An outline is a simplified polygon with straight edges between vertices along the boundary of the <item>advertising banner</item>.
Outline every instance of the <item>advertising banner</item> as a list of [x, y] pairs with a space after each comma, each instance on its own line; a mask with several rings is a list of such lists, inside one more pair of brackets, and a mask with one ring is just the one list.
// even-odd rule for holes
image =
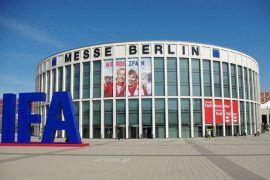
[[103, 76], [104, 82], [104, 97], [112, 97], [113, 95], [113, 61], [111, 60], [105, 60], [103, 66], [104, 64], [103, 70], [104, 74], [103, 72], [104, 78]]
[[131, 58], [129, 59], [128, 60], [127, 66], [128, 80], [128, 96], [138, 96], [139, 94], [139, 71], [138, 58]]
[[125, 59], [117, 59], [116, 62], [116, 72], [115, 70], [116, 74], [115, 76], [116, 84], [116, 95], [117, 97], [121, 97], [125, 96], [126, 82], [126, 64]]
[[225, 119], [225, 123], [227, 124], [231, 124], [231, 101], [229, 100], [224, 100], [224, 105]]
[[239, 118], [238, 114], [239, 116], [238, 109], [238, 101], [234, 100], [233, 103], [233, 122], [234, 124], [238, 124], [239, 123], [239, 119], [238, 116]]
[[205, 99], [204, 102], [205, 120], [205, 124], [213, 124], [213, 103], [211, 99]]
[[151, 96], [152, 94], [152, 79], [151, 58], [141, 58], [141, 69], [140, 67], [141, 73], [141, 83], [140, 94], [143, 96]]
[[215, 100], [215, 116], [216, 124], [223, 124], [223, 111], [222, 100]]

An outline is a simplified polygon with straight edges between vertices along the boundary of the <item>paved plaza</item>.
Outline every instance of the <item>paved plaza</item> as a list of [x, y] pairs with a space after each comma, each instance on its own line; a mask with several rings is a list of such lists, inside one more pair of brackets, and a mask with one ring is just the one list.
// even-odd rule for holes
[[95, 180], [102, 179], [118, 179], [116, 180], [141, 179], [145, 180], [152, 179], [188, 179], [192, 180], [197, 179], [257, 179], [270, 179], [270, 137], [267, 133], [256, 137], [252, 136], [242, 137], [223, 137], [213, 138], [209, 141], [203, 138], [183, 139], [130, 139], [120, 140], [98, 139], [90, 140], [90, 146], [78, 148], [62, 147], [0, 147], [0, 180], [7, 180], [5, 179], [13, 180], [61, 179], [70, 180], [91, 179]]

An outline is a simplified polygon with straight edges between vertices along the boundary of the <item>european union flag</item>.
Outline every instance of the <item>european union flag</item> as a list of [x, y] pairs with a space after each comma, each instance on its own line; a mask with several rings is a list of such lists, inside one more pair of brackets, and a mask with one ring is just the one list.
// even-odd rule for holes
[[52, 64], [50, 65], [55, 66], [56, 64], [56, 57], [55, 57], [53, 58], [52, 59], [52, 63], [51, 61]]
[[213, 57], [218, 58], [220, 57], [220, 53], [218, 49], [213, 49]]

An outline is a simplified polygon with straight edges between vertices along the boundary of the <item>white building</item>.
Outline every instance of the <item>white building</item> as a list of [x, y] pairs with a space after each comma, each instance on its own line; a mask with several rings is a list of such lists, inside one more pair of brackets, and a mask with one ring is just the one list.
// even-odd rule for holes
[[[246, 129], [248, 134], [253, 134], [260, 125], [259, 118], [260, 106], [259, 71], [258, 62], [248, 55], [238, 51], [218, 46], [191, 42], [171, 41], [139, 41], [92, 45], [66, 51], [53, 55], [41, 61], [36, 70], [36, 91], [47, 92], [47, 103], [39, 103], [37, 107], [39, 113], [43, 114], [42, 127], [44, 126], [48, 103], [53, 91], [69, 91], [72, 95], [80, 132], [83, 138], [114, 138], [118, 136], [122, 138], [173, 138], [200, 137], [205, 135], [206, 128], [213, 129], [213, 136], [231, 136], [235, 134], [242, 134]], [[64, 136], [62, 132], [58, 132], [58, 136]]]

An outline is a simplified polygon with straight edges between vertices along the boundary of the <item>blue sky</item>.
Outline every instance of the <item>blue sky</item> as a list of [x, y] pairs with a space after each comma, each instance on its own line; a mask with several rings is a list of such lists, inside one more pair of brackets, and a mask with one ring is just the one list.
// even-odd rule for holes
[[56, 1], [26, 0], [0, 0], [0, 95], [7, 93], [29, 92], [34, 91], [34, 87], [35, 67], [41, 60], [57, 52], [77, 47], [99, 43], [123, 41], [148, 40], [171, 40], [190, 41], [206, 43], [218, 45], [242, 51], [257, 59], [260, 65], [261, 89], [266, 90], [270, 90], [270, 0], [193, 0], [189, 1], [185, 0], [172, 1], [168, 0], [159, 1], [133, 0], [90, 1], [60, 0]]

